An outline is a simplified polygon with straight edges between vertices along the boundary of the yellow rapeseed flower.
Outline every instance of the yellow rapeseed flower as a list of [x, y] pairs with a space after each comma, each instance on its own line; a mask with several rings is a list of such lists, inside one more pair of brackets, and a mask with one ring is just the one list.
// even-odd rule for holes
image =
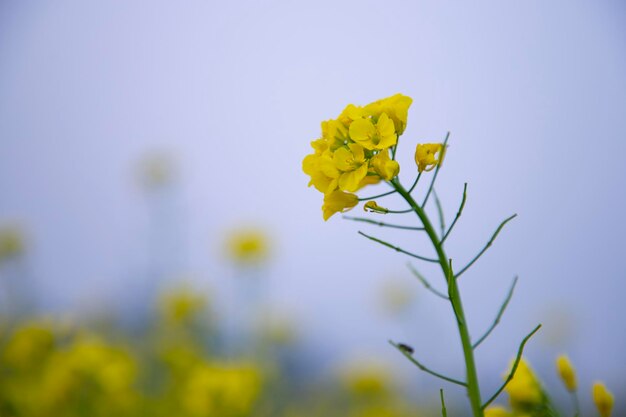
[[371, 103], [364, 107], [349, 104], [336, 119], [326, 120], [321, 123], [321, 137], [311, 142], [313, 152], [305, 157], [302, 162], [302, 170], [310, 177], [309, 186], [313, 186], [324, 195], [323, 216], [326, 220], [335, 213], [355, 207], [357, 197], [348, 193], [354, 193], [367, 185], [375, 184], [383, 180], [389, 181], [398, 175], [400, 168], [398, 162], [390, 158], [389, 152], [397, 143], [397, 137], [405, 130], [408, 114], [408, 109], [412, 102], [411, 98], [400, 94]]
[[418, 172], [429, 171], [442, 163], [444, 154], [443, 144], [439, 143], [429, 143], [425, 144], [419, 144], [416, 146], [415, 157], [415, 161], [418, 167]]
[[604, 384], [600, 382], [595, 382], [592, 389], [593, 400], [596, 406], [601, 417], [610, 417], [611, 415], [614, 402], [614, 397]]
[[372, 116], [377, 119], [384, 113], [393, 121], [396, 133], [401, 136], [406, 127], [408, 115], [408, 110], [412, 103], [412, 99], [410, 97], [399, 94], [395, 94], [395, 95], [376, 101], [368, 105], [364, 108], [364, 112]]
[[340, 172], [336, 167], [333, 161], [333, 155], [329, 150], [321, 154], [310, 154], [305, 157], [302, 164], [303, 170], [310, 178], [309, 186], [313, 185], [317, 190], [323, 193], [328, 193], [337, 189]]
[[335, 165], [341, 172], [338, 181], [339, 189], [343, 191], [354, 192], [358, 190], [362, 181], [368, 173], [368, 166], [363, 147], [353, 142], [346, 147], [341, 147], [335, 151], [333, 158]]
[[324, 220], [328, 220], [332, 215], [338, 212], [344, 212], [349, 210], [358, 204], [358, 198], [355, 194], [347, 193], [340, 191], [335, 191], [325, 195], [324, 198], [324, 203], [322, 207], [323, 215]]
[[397, 143], [397, 138], [393, 121], [388, 117], [386, 113], [383, 113], [375, 124], [372, 119], [357, 119], [350, 125], [349, 132], [351, 139], [360, 144], [365, 148], [369, 150], [380, 150], [389, 148]]
[[577, 381], [575, 369], [569, 359], [566, 355], [560, 355], [556, 361], [557, 370], [560, 377], [568, 391], [572, 392], [577, 389]]
[[387, 150], [383, 150], [371, 158], [370, 162], [370, 166], [372, 167], [376, 174], [380, 176], [383, 180], [389, 181], [398, 175], [400, 170], [400, 167], [397, 161], [391, 159]]

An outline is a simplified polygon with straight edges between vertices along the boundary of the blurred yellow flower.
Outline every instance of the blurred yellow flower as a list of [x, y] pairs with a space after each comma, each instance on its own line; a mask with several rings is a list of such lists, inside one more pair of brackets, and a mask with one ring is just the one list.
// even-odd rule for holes
[[503, 407], [498, 405], [494, 406], [491, 406], [485, 409], [484, 412], [484, 417], [511, 417], [514, 415], [513, 414]]
[[606, 387], [603, 383], [599, 382], [595, 382], [593, 386], [592, 391], [593, 400], [599, 413], [601, 417], [610, 417], [612, 412], [614, 402], [614, 398], [612, 394]]
[[345, 367], [342, 372], [341, 379], [345, 387], [352, 395], [370, 398], [386, 395], [390, 392], [391, 376], [385, 367], [377, 363], [371, 362], [355, 362]]
[[429, 171], [442, 163], [445, 151], [443, 148], [443, 144], [439, 143], [428, 143], [426, 144], [419, 144], [416, 146], [415, 157], [415, 161], [418, 167], [418, 172]]
[[188, 380], [183, 388], [182, 397], [183, 405], [188, 413], [192, 416], [242, 416], [247, 415], [251, 412], [255, 402], [261, 391], [262, 379], [260, 370], [253, 365], [247, 364], [208, 363], [198, 365], [191, 373]]
[[165, 320], [174, 323], [188, 322], [191, 320], [206, 307], [207, 299], [205, 295], [187, 286], [182, 286], [177, 288], [167, 291], [162, 295], [160, 305], [160, 310]]
[[505, 391], [509, 394], [511, 406], [514, 410], [528, 408], [526, 407], [542, 404], [544, 397], [543, 392], [539, 381], [525, 359], [521, 359], [512, 380], [506, 386]]
[[3, 353], [3, 359], [10, 365], [20, 369], [27, 368], [34, 366], [50, 353], [54, 347], [55, 339], [51, 323], [40, 321], [33, 321], [22, 325], [15, 330], [8, 342]]
[[575, 391], [577, 388], [577, 381], [575, 369], [569, 359], [566, 355], [561, 355], [556, 359], [556, 364], [558, 373], [566, 388], [571, 392]]
[[20, 229], [14, 226], [5, 226], [0, 229], [0, 263], [5, 260], [12, 258], [21, 254], [24, 250], [24, 240]]
[[227, 247], [230, 258], [241, 264], [251, 265], [260, 263], [268, 258], [270, 250], [269, 239], [266, 233], [260, 228], [251, 227], [249, 228], [241, 228], [237, 230], [233, 230], [227, 238]]

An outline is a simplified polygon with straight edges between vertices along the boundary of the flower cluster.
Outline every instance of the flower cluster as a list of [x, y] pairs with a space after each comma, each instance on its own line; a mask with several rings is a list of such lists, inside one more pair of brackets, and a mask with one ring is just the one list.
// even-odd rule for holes
[[325, 220], [337, 212], [343, 212], [356, 206], [359, 200], [354, 193], [369, 184], [375, 184], [383, 180], [388, 181], [398, 175], [400, 168], [390, 153], [396, 145], [399, 137], [406, 128], [408, 111], [413, 99], [400, 93], [363, 106], [348, 105], [336, 119], [324, 121], [321, 125], [322, 137], [310, 143], [315, 151], [305, 157], [302, 164], [304, 172], [310, 176], [309, 186], [313, 185], [316, 189], [324, 194], [323, 215]]

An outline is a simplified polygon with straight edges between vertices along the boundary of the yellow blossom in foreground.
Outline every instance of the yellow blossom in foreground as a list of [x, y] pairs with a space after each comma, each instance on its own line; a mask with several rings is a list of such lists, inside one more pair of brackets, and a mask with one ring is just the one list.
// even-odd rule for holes
[[372, 150], [376, 149], [380, 150], [389, 148], [397, 143], [397, 138], [393, 122], [384, 112], [375, 124], [371, 119], [359, 119], [354, 121], [350, 126], [349, 133], [351, 138], [368, 150]]
[[394, 124], [396, 133], [400, 135], [403, 133], [406, 127], [408, 115], [408, 110], [413, 101], [410, 97], [400, 94], [396, 94], [390, 97], [376, 101], [366, 106], [364, 112], [376, 118], [378, 118], [382, 113], [387, 114]]
[[324, 198], [324, 203], [322, 207], [323, 215], [324, 220], [328, 220], [332, 215], [338, 212], [344, 212], [349, 210], [358, 204], [358, 197], [354, 194], [347, 193], [340, 191], [335, 191], [325, 195]]
[[505, 389], [509, 395], [511, 405], [514, 409], [525, 408], [527, 407], [541, 404], [544, 398], [540, 383], [532, 370], [528, 364], [524, 359], [521, 359], [512, 380], [507, 385]]
[[571, 392], [575, 391], [577, 388], [577, 382], [576, 373], [574, 368], [569, 359], [566, 355], [560, 355], [557, 359], [556, 364], [558, 373], [566, 388]]
[[604, 384], [600, 382], [595, 382], [592, 389], [593, 400], [596, 406], [601, 417], [610, 417], [611, 415], [614, 402], [614, 397]]
[[326, 151], [320, 154], [310, 154], [305, 157], [302, 164], [303, 171], [310, 176], [309, 186], [313, 185], [317, 190], [323, 193], [328, 193], [337, 189], [340, 172], [335, 165], [333, 158], [333, 153]]
[[354, 192], [358, 190], [361, 182], [367, 174], [368, 170], [368, 165], [365, 156], [363, 147], [357, 144], [349, 144], [347, 148], [343, 147], [336, 150], [334, 154], [333, 159], [336, 167], [342, 172], [338, 179], [338, 183], [339, 189], [343, 191]]
[[513, 414], [503, 407], [498, 405], [496, 406], [492, 406], [485, 409], [484, 413], [484, 417], [511, 417], [514, 415]]
[[356, 192], [368, 185], [375, 184], [383, 180], [390, 181], [398, 175], [400, 168], [398, 162], [390, 158], [390, 153], [397, 144], [398, 136], [405, 130], [409, 108], [412, 102], [411, 98], [400, 94], [371, 103], [364, 107], [349, 104], [336, 119], [327, 120], [321, 123], [322, 136], [310, 143], [314, 151], [302, 160], [302, 170], [310, 177], [309, 186], [313, 186], [324, 195], [323, 216], [326, 221], [332, 214], [355, 207], [357, 197], [351, 194]]
[[429, 143], [425, 144], [419, 144], [416, 146], [415, 157], [415, 161], [418, 166], [418, 171], [421, 172], [426, 171], [430, 171], [438, 165], [442, 163], [444, 150], [443, 149], [443, 144], [437, 143]]
[[397, 161], [390, 159], [388, 151], [384, 150], [373, 156], [370, 162], [371, 166], [378, 175], [383, 179], [387, 181], [391, 180], [399, 174], [400, 167]]
[[266, 259], [269, 253], [269, 244], [267, 235], [262, 230], [254, 228], [244, 228], [232, 232], [227, 241], [227, 248], [232, 259], [243, 264], [252, 264], [260, 262]]

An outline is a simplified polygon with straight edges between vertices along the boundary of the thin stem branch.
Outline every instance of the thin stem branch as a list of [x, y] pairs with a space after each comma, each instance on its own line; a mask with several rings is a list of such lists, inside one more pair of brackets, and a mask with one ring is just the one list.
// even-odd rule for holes
[[494, 395], [481, 406], [483, 410], [493, 402], [505, 388], [506, 386], [513, 378], [518, 366], [521, 359], [524, 347], [527, 342], [543, 325], [539, 324], [523, 339], [519, 347], [516, 358], [514, 362], [510, 372], [507, 378], [500, 388], [496, 391]]
[[415, 200], [404, 188], [397, 180], [390, 183], [413, 209], [423, 225], [437, 253], [438, 261], [444, 277], [449, 287], [450, 302], [454, 311], [457, 321], [457, 326], [462, 346], [466, 369], [466, 388], [472, 411], [473, 417], [483, 417], [484, 413], [481, 407], [482, 402], [475, 360], [468, 328], [464, 315], [463, 305], [449, 260], [433, 226], [423, 208], [419, 206]]
[[419, 172], [414, 182], [410, 188], [409, 188], [408, 192], [409, 194], [414, 190], [418, 183], [421, 177], [422, 173], [423, 172]]
[[447, 417], [447, 412], [445, 404], [444, 395], [443, 389], [441, 387], [440, 391], [440, 395], [442, 410], [442, 417]]
[[429, 262], [438, 263], [438, 260], [436, 259], [424, 257], [407, 251], [399, 247], [393, 245], [380, 239], [374, 237], [366, 234], [360, 231], [358, 231], [359, 234], [369, 239], [385, 246], [412, 257]]
[[372, 196], [363, 198], [358, 198], [358, 201], [366, 201], [371, 200], [382, 197], [390, 195], [395, 193], [397, 191], [393, 190], [388, 192], [387, 192]]
[[432, 190], [442, 164], [444, 155], [446, 150], [446, 146], [451, 132], [447, 132], [445, 140], [444, 140], [442, 149], [440, 152], [439, 161], [436, 168], [430, 184], [429, 188], [421, 205], [422, 208], [424, 208], [427, 202]]
[[464, 208], [466, 202], [467, 192], [467, 183], [465, 183], [464, 186], [463, 195], [461, 203], [454, 220], [453, 221], [450, 226], [446, 233], [443, 236], [441, 240], [441, 244], [443, 244], [457, 222], [461, 215]]
[[445, 219], [442, 206], [435, 189], [433, 187], [433, 194], [435, 201], [437, 209], [440, 224], [441, 236], [443, 236], [445, 232]]
[[363, 222], [383, 227], [386, 227], [406, 230], [410, 230], [421, 231], [425, 229], [422, 227], [418, 227], [399, 225], [392, 224], [381, 222], [366, 218], [361, 217], [341, 216], [345, 219], [359, 222]]
[[580, 403], [577, 392], [576, 390], [575, 390], [571, 392], [571, 394], [574, 405], [575, 412], [575, 416], [573, 417], [579, 417], [580, 415]]
[[431, 286], [431, 285], [421, 273], [415, 269], [411, 263], [407, 263], [408, 267], [418, 280], [424, 285], [426, 289], [430, 291], [435, 295], [443, 299], [448, 300], [449, 300], [449, 297], [439, 291]]
[[511, 220], [517, 216], [517, 214], [513, 214], [513, 215], [503, 221], [498, 227], [494, 233], [491, 238], [479, 253], [462, 269], [455, 275], [455, 278], [458, 278], [478, 260], [486, 251], [491, 246], [498, 235], [504, 226]]
[[499, 310], [497, 315], [494, 321], [487, 331], [473, 344], [472, 348], [475, 349], [484, 341], [495, 328], [499, 323], [502, 316], [511, 299], [516, 285], [519, 278], [516, 276], [513, 281], [511, 286], [505, 299]]
[[408, 352], [392, 341], [388, 342], [398, 350], [408, 359], [420, 369], [425, 372], [429, 374], [449, 382], [459, 385], [464, 386], [468, 386], [465, 382], [446, 376], [431, 370], [422, 364], [418, 361]]

